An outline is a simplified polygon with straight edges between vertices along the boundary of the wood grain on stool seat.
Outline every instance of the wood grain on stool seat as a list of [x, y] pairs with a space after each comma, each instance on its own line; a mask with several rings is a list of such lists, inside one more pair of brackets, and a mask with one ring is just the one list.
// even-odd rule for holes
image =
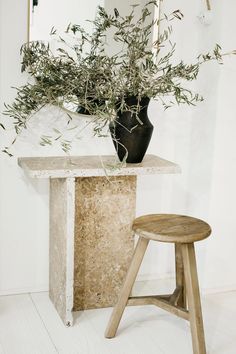
[[133, 225], [133, 229], [136, 233], [142, 237], [152, 240], [164, 242], [186, 243], [190, 243], [204, 239], [208, 237], [211, 233], [211, 227], [205, 222], [199, 219], [193, 217], [181, 215], [169, 214], [152, 214], [135, 218]]

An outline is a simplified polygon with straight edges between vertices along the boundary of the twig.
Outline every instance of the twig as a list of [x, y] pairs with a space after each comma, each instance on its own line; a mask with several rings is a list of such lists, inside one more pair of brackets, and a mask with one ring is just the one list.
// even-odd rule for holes
[[210, 0], [206, 0], [207, 10], [210, 11], [211, 11], [211, 7]]

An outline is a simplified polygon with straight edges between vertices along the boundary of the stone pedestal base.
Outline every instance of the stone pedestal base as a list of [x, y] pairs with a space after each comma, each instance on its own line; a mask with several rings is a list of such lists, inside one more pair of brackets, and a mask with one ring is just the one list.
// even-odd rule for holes
[[50, 284], [49, 295], [64, 323], [68, 326], [73, 325], [72, 311], [112, 306], [116, 303], [118, 295], [133, 254], [134, 244], [132, 225], [135, 215], [136, 191], [136, 176], [116, 176], [112, 177], [87, 177], [60, 179], [51, 179], [50, 184], [50, 272], [49, 280]]
[[75, 229], [74, 272], [74, 310], [79, 310], [112, 306], [116, 303], [118, 295], [133, 254], [134, 244], [132, 225], [135, 215], [136, 189], [136, 176], [118, 176], [116, 177], [93, 177], [77, 178], [75, 188]]
[[75, 204], [75, 178], [59, 178], [50, 180], [50, 229], [49, 252], [49, 296], [65, 325], [70, 326], [73, 324], [72, 308], [73, 308], [73, 294], [74, 272], [74, 226]]

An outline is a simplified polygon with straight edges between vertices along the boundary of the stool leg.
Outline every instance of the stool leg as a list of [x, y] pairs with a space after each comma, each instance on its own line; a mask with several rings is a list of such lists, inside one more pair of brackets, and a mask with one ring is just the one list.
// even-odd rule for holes
[[175, 259], [176, 279], [176, 287], [181, 287], [182, 289], [181, 294], [179, 298], [177, 303], [179, 307], [186, 308], [186, 291], [185, 287], [184, 270], [183, 261], [182, 257], [181, 244], [176, 243], [175, 246]]
[[184, 270], [186, 286], [188, 306], [189, 308], [189, 312], [191, 331], [192, 336], [193, 350], [194, 354], [206, 354], [206, 349], [205, 344], [203, 323], [202, 316], [200, 297], [198, 280], [196, 262], [194, 244], [190, 242], [190, 244], [181, 244], [183, 258]]
[[118, 299], [117, 303], [114, 308], [107, 327], [105, 334], [105, 338], [111, 338], [115, 336], [118, 327], [123, 313], [128, 300], [130, 294], [135, 280], [143, 258], [147, 247], [149, 242], [149, 240], [141, 237], [140, 236], [129, 268], [123, 285]]

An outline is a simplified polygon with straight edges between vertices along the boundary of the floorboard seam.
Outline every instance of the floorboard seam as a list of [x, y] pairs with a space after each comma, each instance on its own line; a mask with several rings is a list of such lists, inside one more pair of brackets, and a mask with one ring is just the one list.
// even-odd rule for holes
[[39, 310], [38, 309], [38, 308], [30, 292], [29, 295], [29, 296], [34, 307], [44, 327], [52, 344], [56, 351], [56, 353], [60, 354], [59, 353], [59, 351], [51, 336], [51, 335], [42, 317]]

